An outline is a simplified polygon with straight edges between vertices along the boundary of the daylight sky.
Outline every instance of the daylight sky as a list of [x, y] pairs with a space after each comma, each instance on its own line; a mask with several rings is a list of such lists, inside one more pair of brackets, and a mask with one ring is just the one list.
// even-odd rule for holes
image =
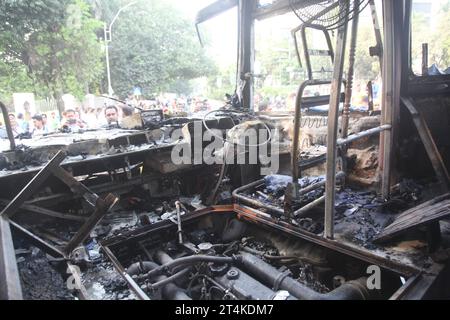
[[[237, 9], [232, 9], [227, 12], [215, 18], [200, 25], [200, 31], [204, 36], [208, 35], [209, 44], [208, 47], [209, 54], [222, 66], [226, 66], [236, 62], [237, 41]], [[214, 0], [160, 0], [163, 1], [167, 1], [173, 4], [190, 19], [194, 21], [198, 11], [216, 1]]]

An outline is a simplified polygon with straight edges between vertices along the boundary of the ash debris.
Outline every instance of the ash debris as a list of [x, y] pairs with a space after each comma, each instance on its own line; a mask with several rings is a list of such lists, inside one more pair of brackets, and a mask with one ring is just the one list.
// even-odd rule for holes
[[22, 145], [18, 145], [15, 150], [15, 161], [12, 162], [8, 160], [8, 158], [0, 154], [0, 171], [11, 171], [22, 170], [27, 171], [29, 167], [35, 167], [43, 165], [45, 161], [29, 147]]
[[392, 195], [390, 200], [384, 204], [383, 208], [388, 211], [396, 213], [402, 212], [418, 204], [422, 200], [424, 191], [424, 186], [413, 180], [409, 179], [405, 179], [394, 188]]
[[61, 263], [57, 262], [52, 262], [43, 252], [36, 248], [30, 247], [30, 249], [25, 249], [17, 250], [16, 253], [20, 257], [17, 259], [23, 294], [25, 300], [75, 300], [76, 298], [68, 289], [67, 284], [60, 271]]
[[298, 267], [299, 276], [298, 277], [297, 281], [311, 289], [319, 293], [325, 294], [331, 292], [329, 291], [332, 291], [315, 277], [313, 269], [311, 265], [306, 265]]
[[82, 271], [81, 275], [83, 284], [85, 287], [90, 299], [97, 300], [135, 300], [136, 298], [133, 293], [129, 289], [127, 283], [117, 272], [112, 264], [104, 261]]
[[379, 200], [376, 194], [371, 192], [362, 192], [354, 191], [350, 189], [347, 189], [337, 195], [336, 208], [336, 218], [337, 224], [348, 225], [352, 225], [352, 227], [347, 229], [351, 231], [346, 236], [350, 237], [352, 242], [355, 242], [368, 249], [374, 249], [375, 247], [371, 242], [373, 238], [383, 230], [385, 221], [379, 221], [377, 213], [379, 212], [383, 205], [383, 201]]
[[[376, 193], [370, 192], [362, 192], [346, 189], [337, 195], [336, 208], [336, 220], [338, 225], [342, 225], [339, 229], [353, 242], [371, 250], [378, 248], [371, 241], [394, 221], [398, 214], [416, 205], [422, 198], [423, 186], [412, 180], [404, 180], [397, 186], [390, 200], [386, 202], [379, 199]], [[346, 232], [344, 229], [351, 230]]]

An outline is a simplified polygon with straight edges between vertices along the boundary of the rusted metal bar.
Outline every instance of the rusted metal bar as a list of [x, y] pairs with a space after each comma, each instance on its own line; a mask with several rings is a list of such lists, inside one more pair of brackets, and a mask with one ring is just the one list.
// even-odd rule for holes
[[[67, 214], [62, 213], [47, 209], [36, 206], [24, 204], [19, 210], [28, 212], [33, 213], [40, 214], [48, 216], [65, 220], [81, 222], [84, 222], [88, 219], [84, 217]], [[0, 205], [4, 205], [4, 206], [8, 205], [9, 201], [7, 200], [0, 200]]]
[[1, 213], [0, 216], [4, 216], [10, 218], [18, 211], [21, 207], [40, 187], [52, 174], [52, 171], [59, 166], [66, 156], [65, 153], [60, 151], [29, 183], [8, 205]]
[[408, 280], [398, 291], [394, 293], [389, 300], [393, 301], [397, 301], [402, 300], [402, 299], [409, 291], [414, 289], [414, 287], [420, 279], [422, 275], [422, 273], [419, 274], [414, 276], [408, 279]]
[[382, 125], [389, 125], [393, 126], [391, 130], [383, 132], [380, 147], [380, 159], [382, 159], [380, 167], [382, 178], [382, 188], [381, 192], [384, 199], [390, 198], [393, 162], [394, 134], [394, 123], [397, 123], [398, 109], [400, 95], [400, 91], [401, 72], [399, 72], [399, 67], [401, 70], [400, 56], [398, 53], [398, 47], [402, 45], [399, 37], [405, 36], [399, 32], [395, 26], [395, 3], [399, 1], [387, 0], [383, 1], [384, 35], [383, 68], [382, 117]]
[[348, 20], [339, 29], [337, 37], [337, 41], [335, 59], [335, 65], [331, 91], [330, 100], [329, 122], [327, 144], [327, 157], [326, 192], [325, 217], [325, 237], [332, 240], [334, 237], [335, 199], [336, 191], [336, 171], [337, 149], [338, 129], [339, 111], [341, 92], [341, 88], [343, 80], [343, 76], [344, 62], [347, 38], [348, 24]]
[[23, 298], [15, 252], [9, 221], [3, 217], [0, 217], [0, 300], [22, 300]]
[[178, 201], [174, 204], [176, 205], [177, 217], [177, 225], [178, 229], [177, 232], [180, 246], [181, 244], [182, 246], [184, 242], [183, 239], [183, 234], [182, 223], [181, 210], [181, 206], [182, 206], [181, 202]]
[[325, 202], [326, 197], [324, 196], [323, 196], [319, 198], [305, 206], [298, 210], [294, 212], [294, 217], [296, 218], [300, 218], [304, 216], [304, 215], [308, 213], [313, 209], [321, 205]]
[[75, 179], [71, 174], [61, 167], [57, 166], [58, 167], [52, 168], [52, 173], [69, 187], [73, 193], [81, 195], [92, 207], [96, 207], [98, 199], [99, 199], [98, 195], [94, 194], [91, 190]]
[[347, 81], [345, 95], [345, 100], [342, 121], [341, 137], [344, 139], [348, 137], [350, 113], [352, 103], [353, 93], [353, 87], [355, 70], [356, 52], [358, 36], [359, 20], [359, 14], [360, 0], [354, 0], [354, 7], [355, 13], [352, 25], [351, 38], [349, 56], [349, 67], [347, 77]]
[[77, 233], [70, 241], [64, 249], [65, 256], [69, 256], [71, 252], [77, 248], [89, 235], [94, 228], [111, 208], [117, 203], [118, 199], [115, 195], [110, 194], [104, 199], [98, 199], [95, 211], [89, 218], [88, 220], [81, 228]]
[[9, 117], [9, 114], [7, 109], [5, 105], [0, 101], [0, 108], [3, 114], [3, 116], [7, 133], [9, 141], [10, 141], [10, 147], [11, 151], [15, 150], [16, 148], [15, 138], [14, 135]]
[[36, 247], [40, 249], [53, 257], [58, 258], [64, 257], [64, 253], [59, 249], [43, 240], [24, 228], [18, 224], [10, 220], [9, 222], [12, 227], [17, 231], [25, 238], [29, 241]]
[[118, 260], [109, 248], [103, 246], [102, 249], [114, 266], [117, 271], [119, 272], [123, 279], [127, 282], [129, 287], [135, 294], [138, 299], [147, 301], [151, 299], [148, 296], [132, 278], [126, 271]]
[[238, 10], [239, 22], [239, 77], [242, 84], [242, 92], [240, 92], [242, 96], [241, 102], [244, 109], [250, 110], [254, 110], [254, 73], [255, 51], [255, 22], [253, 16], [257, 6], [257, 0], [239, 0]]
[[361, 132], [349, 136], [345, 139], [340, 139], [337, 141], [337, 145], [340, 146], [347, 145], [355, 141], [357, 141], [370, 136], [378, 134], [382, 132], [390, 130], [393, 127], [390, 125], [385, 125], [378, 127]]
[[[89, 189], [93, 192], [98, 195], [99, 194], [114, 193], [119, 195], [125, 193], [129, 192], [134, 186], [147, 184], [153, 181], [161, 178], [161, 174], [157, 175], [152, 175], [140, 176], [133, 179], [129, 181], [109, 183], [93, 186]], [[56, 194], [49, 196], [38, 198], [36, 198], [26, 202], [26, 204], [42, 206], [53, 206], [58, 204], [64, 202], [74, 199], [78, 199], [82, 197], [82, 195], [75, 194], [66, 193], [68, 194]], [[169, 179], [176, 177], [176, 175], [164, 175]]]

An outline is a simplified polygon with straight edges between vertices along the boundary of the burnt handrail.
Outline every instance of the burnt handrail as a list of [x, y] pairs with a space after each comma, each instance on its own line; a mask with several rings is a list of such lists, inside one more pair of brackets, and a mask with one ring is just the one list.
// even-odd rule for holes
[[11, 124], [9, 117], [9, 113], [6, 106], [0, 101], [0, 107], [2, 111], [6, 129], [9, 141], [10, 141], [10, 147], [11, 151], [15, 150], [16, 148], [15, 138], [13, 132]]

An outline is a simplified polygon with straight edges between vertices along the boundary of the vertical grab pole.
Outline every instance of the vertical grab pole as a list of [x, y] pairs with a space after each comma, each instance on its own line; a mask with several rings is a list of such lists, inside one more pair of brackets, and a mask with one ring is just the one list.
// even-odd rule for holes
[[[327, 156], [326, 202], [325, 209], [325, 237], [329, 239], [334, 239], [334, 219], [335, 215], [336, 175], [337, 146], [338, 132], [339, 109], [341, 97], [341, 89], [343, 78], [344, 62], [346, 47], [348, 27], [348, 20], [339, 29], [337, 37], [336, 53], [335, 57], [334, 72], [332, 83], [330, 99], [329, 124], [328, 129]], [[341, 8], [348, 8], [348, 0], [342, 0], [341, 3], [347, 4], [347, 6], [341, 6]]]

